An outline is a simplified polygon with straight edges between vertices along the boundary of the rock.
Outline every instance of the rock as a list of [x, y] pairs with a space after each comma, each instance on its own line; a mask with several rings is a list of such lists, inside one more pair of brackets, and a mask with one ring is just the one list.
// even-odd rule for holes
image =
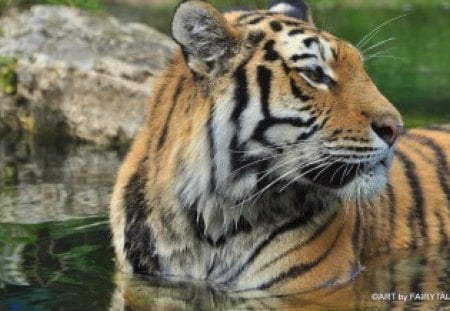
[[17, 62], [17, 92], [14, 96], [0, 95], [0, 132], [22, 129], [37, 135], [65, 137], [106, 145], [129, 141], [134, 135], [144, 119], [146, 104], [151, 93], [153, 79], [164, 66], [176, 45], [170, 38], [142, 24], [133, 23], [123, 24], [113, 17], [80, 11], [76, 9], [58, 6], [34, 6], [28, 11], [20, 13], [16, 11], [0, 19], [0, 55], [15, 58]]

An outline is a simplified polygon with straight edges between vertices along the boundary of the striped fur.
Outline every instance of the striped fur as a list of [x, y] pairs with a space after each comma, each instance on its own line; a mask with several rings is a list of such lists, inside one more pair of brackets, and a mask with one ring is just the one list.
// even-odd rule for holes
[[[416, 248], [434, 244], [447, 245], [450, 232], [449, 173], [450, 127], [446, 125], [411, 131], [401, 138], [396, 148], [392, 143], [395, 138], [393, 124], [400, 126], [402, 122], [399, 113], [377, 89], [365, 73], [359, 52], [348, 43], [315, 28], [309, 13], [293, 14], [277, 1], [272, 11], [231, 12], [223, 15], [205, 1], [184, 1], [176, 10], [172, 26], [174, 38], [182, 47], [160, 78], [149, 106], [147, 120], [120, 170], [112, 198], [110, 217], [118, 268], [128, 272], [207, 280], [234, 290], [265, 289], [286, 292], [296, 292], [345, 283], [359, 276], [362, 261], [375, 253], [404, 248]], [[297, 16], [307, 16], [306, 21], [300, 20]]]

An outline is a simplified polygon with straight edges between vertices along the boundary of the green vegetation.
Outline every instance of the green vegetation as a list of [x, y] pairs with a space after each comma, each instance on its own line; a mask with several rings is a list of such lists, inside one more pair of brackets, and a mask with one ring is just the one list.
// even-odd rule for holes
[[[395, 8], [414, 6], [439, 6], [448, 7], [450, 4], [450, 0], [306, 0], [315, 7], [372, 7]], [[236, 7], [265, 8], [270, 1], [268, 0], [207, 0], [209, 1], [218, 7], [223, 8]], [[161, 6], [174, 6], [181, 0], [165, 0], [163, 5], [161, 0], [157, 2]], [[140, 4], [145, 5], [146, 1], [142, 0]], [[102, 0], [105, 4], [109, 2], [108, 0]], [[151, 2], [153, 1], [149, 1], [147, 3]]]
[[43, 3], [55, 5], [64, 5], [77, 7], [82, 9], [91, 10], [99, 10], [101, 7], [100, 2], [97, 0], [42, 0]]
[[26, 7], [33, 5], [40, 4], [59, 5], [63, 5], [76, 7], [87, 10], [92, 10], [92, 11], [101, 9], [101, 4], [99, 0], [36, 0], [0, 0], [0, 12], [6, 8], [13, 6]]
[[16, 91], [17, 78], [16, 73], [16, 60], [6, 57], [0, 56], [0, 92], [10, 95], [15, 93]]
[[[450, 5], [450, 1], [446, 0], [310, 0], [309, 3], [315, 7], [371, 7], [396, 8], [412, 6], [448, 6]], [[269, 1], [263, 0], [208, 0], [211, 2], [220, 7], [245, 6], [251, 7], [264, 8]], [[172, 3], [176, 3], [177, 1], [171, 1]]]

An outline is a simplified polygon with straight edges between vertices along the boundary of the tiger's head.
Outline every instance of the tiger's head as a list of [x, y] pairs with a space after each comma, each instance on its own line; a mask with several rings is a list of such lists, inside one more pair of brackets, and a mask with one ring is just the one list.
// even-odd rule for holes
[[352, 197], [356, 193], [370, 199], [385, 186], [395, 143], [402, 129], [401, 115], [379, 91], [365, 71], [361, 53], [351, 44], [315, 27], [307, 5], [302, 1], [273, 1], [268, 10], [252, 11], [233, 11], [223, 14], [205, 1], [189, 0], [178, 5], [173, 17], [172, 35], [181, 47], [187, 65], [193, 73], [195, 82], [213, 105], [207, 125], [211, 139], [210, 150], [214, 164], [215, 189], [224, 196], [237, 200], [271, 189], [283, 190], [293, 184], [304, 185], [335, 193], [343, 197]]

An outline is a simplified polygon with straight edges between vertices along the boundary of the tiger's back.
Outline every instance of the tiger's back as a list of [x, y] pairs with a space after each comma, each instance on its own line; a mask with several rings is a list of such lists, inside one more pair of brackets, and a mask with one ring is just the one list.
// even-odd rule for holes
[[392, 248], [403, 249], [410, 248], [414, 249], [428, 245], [448, 245], [450, 218], [450, 170], [449, 166], [450, 152], [450, 125], [438, 125], [409, 130], [400, 140], [397, 147], [396, 154], [390, 172], [390, 177], [383, 199], [373, 210], [373, 215], [367, 225], [368, 230], [372, 233], [374, 242], [370, 243], [367, 251], [367, 255]]
[[400, 114], [379, 92], [365, 73], [360, 53], [349, 44], [314, 27], [308, 10], [300, 0], [298, 9], [282, 1], [275, 1], [270, 11], [233, 12], [223, 16], [207, 3], [193, 0], [181, 3], [174, 16], [173, 33], [181, 48], [158, 81], [145, 124], [120, 170], [112, 198], [110, 218], [118, 267], [126, 272], [200, 279], [235, 289], [270, 289], [288, 293], [341, 284], [355, 279], [361, 271], [361, 260], [375, 253], [398, 248], [415, 248], [433, 244], [449, 244], [449, 126], [410, 131], [400, 139], [395, 153], [395, 146], [402, 124]]

